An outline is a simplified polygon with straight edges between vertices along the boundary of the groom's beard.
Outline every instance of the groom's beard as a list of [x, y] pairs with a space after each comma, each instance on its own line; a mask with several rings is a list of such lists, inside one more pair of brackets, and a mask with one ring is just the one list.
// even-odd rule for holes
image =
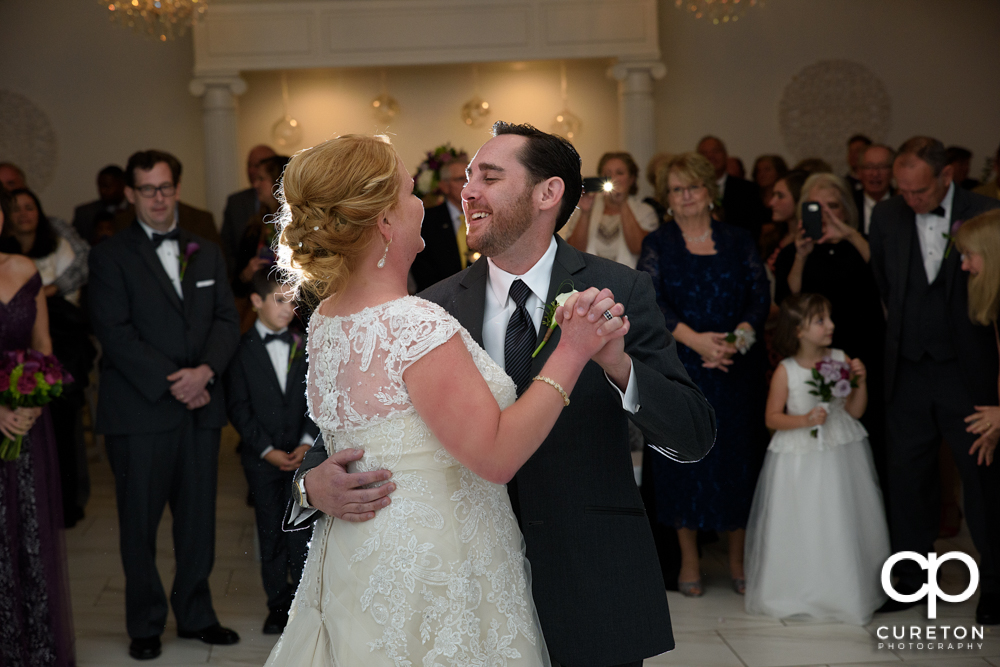
[[532, 226], [532, 213], [531, 196], [534, 186], [530, 184], [513, 205], [502, 208], [493, 208], [492, 213], [492, 221], [489, 227], [477, 238], [466, 239], [470, 248], [488, 257], [495, 257], [505, 252]]

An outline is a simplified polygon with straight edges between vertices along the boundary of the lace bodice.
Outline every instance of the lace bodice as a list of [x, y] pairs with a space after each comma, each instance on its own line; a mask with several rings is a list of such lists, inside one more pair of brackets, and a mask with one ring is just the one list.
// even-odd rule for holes
[[[310, 324], [308, 397], [311, 416], [320, 428], [329, 453], [355, 447], [366, 453], [349, 471], [390, 469], [395, 486], [390, 505], [378, 511], [372, 521], [357, 523], [321, 518], [315, 529], [310, 552], [284, 637], [276, 646], [268, 665], [391, 665], [395, 667], [489, 665], [543, 665], [548, 662], [532, 603], [521, 538], [504, 486], [485, 481], [453, 458], [443, 447], [414, 408], [402, 376], [408, 367], [435, 348], [459, 334], [501, 408], [511, 405], [516, 397], [514, 384], [459, 323], [438, 306], [420, 298], [404, 297], [343, 318], [314, 315]], [[461, 396], [440, 399], [462, 401]]]
[[502, 394], [505, 374], [471, 338], [458, 322], [439, 306], [418, 297], [405, 297], [371, 307], [347, 317], [328, 317], [318, 314], [310, 321], [308, 395], [310, 412], [317, 425], [330, 431], [355, 428], [371, 424], [375, 419], [413, 410], [402, 376], [412, 363], [459, 333], [488, 383]]
[[[867, 431], [861, 423], [846, 412], [844, 398], [834, 398], [829, 405], [829, 412], [826, 422], [822, 428], [822, 437], [812, 437], [809, 427], [775, 432], [768, 450], [782, 452], [822, 449], [855, 441], [867, 437]], [[809, 393], [814, 388], [806, 383], [812, 379], [812, 371], [803, 367], [793, 358], [786, 358], [780, 363], [785, 369], [788, 380], [788, 396], [786, 404], [786, 413], [790, 415], [805, 415], [820, 403], [819, 397]], [[832, 348], [830, 356], [837, 361], [846, 361], [846, 354], [841, 350]]]

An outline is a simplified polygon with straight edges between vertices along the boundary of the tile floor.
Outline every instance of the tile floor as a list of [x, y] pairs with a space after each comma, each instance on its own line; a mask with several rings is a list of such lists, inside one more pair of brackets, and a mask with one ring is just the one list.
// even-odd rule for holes
[[[875, 633], [879, 625], [926, 625], [925, 610], [920, 607], [901, 613], [876, 618], [866, 629], [833, 623], [783, 621], [746, 615], [741, 598], [729, 590], [726, 555], [720, 545], [708, 545], [705, 556], [706, 596], [692, 600], [668, 592], [677, 647], [673, 652], [646, 660], [646, 666], [739, 667], [831, 666], [1000, 667], [1000, 627], [987, 628], [981, 648], [961, 651], [892, 651], [879, 648]], [[254, 554], [254, 523], [252, 510], [245, 505], [246, 483], [235, 451], [235, 432], [226, 430], [223, 437], [220, 460], [216, 561], [211, 583], [216, 608], [222, 623], [239, 631], [243, 641], [232, 647], [210, 647], [194, 640], [177, 639], [172, 616], [163, 637], [163, 655], [149, 665], [159, 667], [190, 665], [262, 666], [276, 639], [259, 632], [267, 611]], [[128, 655], [124, 618], [124, 579], [119, 558], [117, 523], [112, 480], [107, 463], [95, 456], [90, 467], [93, 489], [85, 520], [66, 533], [79, 666], [137, 665]], [[938, 623], [973, 624], [976, 596], [962, 604], [940, 603]], [[160, 570], [167, 586], [172, 578], [173, 566], [169, 516], [167, 512], [159, 533]], [[966, 576], [960, 566], [945, 565], [943, 587], [951, 593], [964, 589]], [[964, 533], [953, 540], [938, 543], [939, 552], [972, 548]]]

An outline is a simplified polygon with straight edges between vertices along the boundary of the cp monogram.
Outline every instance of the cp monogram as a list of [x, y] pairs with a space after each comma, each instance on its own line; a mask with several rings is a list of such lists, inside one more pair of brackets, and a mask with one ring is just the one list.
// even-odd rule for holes
[[[936, 607], [937, 597], [952, 603], [965, 601], [973, 595], [979, 584], [979, 573], [977, 565], [972, 557], [962, 552], [949, 552], [939, 558], [936, 553], [929, 553], [926, 559], [916, 552], [906, 551], [892, 555], [885, 563], [881, 572], [881, 582], [884, 590], [894, 600], [905, 603], [918, 601], [926, 595], [928, 599], [928, 619], [936, 619]], [[928, 583], [924, 584], [917, 592], [907, 595], [901, 594], [893, 588], [891, 581], [891, 572], [893, 565], [903, 560], [913, 560], [923, 569], [928, 571]], [[947, 595], [937, 586], [937, 571], [941, 564], [949, 560], [959, 560], [968, 567], [970, 575], [970, 583], [966, 590], [956, 595]]]

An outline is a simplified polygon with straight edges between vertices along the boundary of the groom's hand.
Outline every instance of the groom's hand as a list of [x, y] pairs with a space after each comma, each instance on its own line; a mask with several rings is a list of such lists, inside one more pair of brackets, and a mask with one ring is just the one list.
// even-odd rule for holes
[[319, 510], [336, 518], [354, 522], [362, 522], [374, 518], [376, 511], [389, 505], [391, 501], [388, 495], [396, 489], [395, 483], [387, 483], [375, 488], [361, 488], [370, 484], [389, 480], [392, 475], [390, 471], [382, 470], [353, 473], [347, 473], [347, 465], [363, 457], [363, 450], [347, 449], [337, 452], [308, 473], [305, 479], [306, 493], [310, 504]]
[[[592, 323], [604, 318], [604, 312], [609, 310], [613, 317], [620, 317], [627, 322], [623, 305], [615, 302], [613, 293], [607, 288], [599, 290], [595, 286], [575, 295], [571, 316], [586, 316]], [[624, 338], [619, 336], [612, 339], [599, 351], [591, 359], [600, 366], [615, 385], [622, 391], [626, 390], [631, 370], [631, 360], [624, 350]]]

